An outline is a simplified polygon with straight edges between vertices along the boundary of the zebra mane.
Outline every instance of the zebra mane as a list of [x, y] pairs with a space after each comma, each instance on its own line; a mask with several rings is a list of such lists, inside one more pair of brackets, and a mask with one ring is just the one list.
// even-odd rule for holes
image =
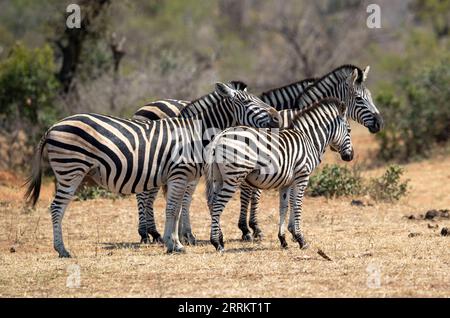
[[[202, 96], [194, 100], [189, 103], [182, 109], [180, 113], [180, 117], [189, 118], [204, 112], [210, 109], [211, 104], [217, 105], [221, 101], [225, 98], [219, 95], [216, 91], [210, 93]], [[241, 81], [232, 81], [227, 84], [237, 90], [244, 90], [248, 85]]]
[[300, 110], [295, 116], [291, 122], [289, 126], [289, 128], [293, 128], [294, 127], [294, 123], [296, 122], [302, 117], [306, 114], [307, 114], [316, 109], [324, 106], [328, 107], [328, 105], [333, 104], [340, 110], [343, 107], [345, 107], [345, 103], [344, 103], [340, 100], [334, 97], [329, 97], [322, 99], [319, 101], [312, 104], [307, 107]]
[[358, 74], [357, 83], [361, 84], [363, 80], [363, 70], [360, 68], [354, 65], [350, 64], [345, 64], [336, 68], [330, 72], [323, 76], [316, 81], [318, 81], [322, 80], [332, 74], [333, 74], [339, 77], [344, 76], [344, 74], [347, 75], [353, 71], [355, 69], [357, 69]]
[[291, 86], [295, 86], [306, 82], [315, 82], [319, 79], [317, 78], [315, 78], [311, 77], [313, 78], [308, 78], [285, 85], [265, 91], [260, 94], [261, 97], [269, 94], [275, 91], [282, 90], [286, 88]]

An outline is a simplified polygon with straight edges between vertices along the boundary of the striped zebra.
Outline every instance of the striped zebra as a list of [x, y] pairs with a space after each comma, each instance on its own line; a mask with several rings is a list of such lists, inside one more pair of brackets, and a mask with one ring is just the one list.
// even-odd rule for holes
[[[214, 133], [214, 127], [220, 130], [237, 125], [245, 125], [257, 127], [279, 127], [279, 113], [255, 96], [243, 91], [234, 89], [224, 84], [217, 83], [215, 91], [187, 105], [181, 112], [181, 118], [172, 118], [154, 121], [135, 121], [97, 114], [79, 114], [68, 117], [53, 125], [45, 134], [39, 144], [32, 166], [32, 174], [28, 181], [29, 185], [25, 197], [29, 203], [35, 205], [39, 197], [42, 171], [42, 157], [46, 148], [50, 165], [56, 177], [56, 193], [50, 208], [52, 217], [54, 240], [54, 247], [61, 257], [71, 257], [64, 245], [61, 224], [67, 206], [73, 198], [80, 183], [88, 175], [98, 184], [113, 192], [125, 194], [140, 193], [167, 184], [166, 220], [163, 240], [167, 247], [168, 252], [182, 252], [184, 248], [178, 237], [178, 223], [181, 201], [188, 183], [200, 177], [203, 169], [204, 161], [201, 151], [209, 142]], [[200, 150], [200, 157], [196, 156]]]
[[[333, 97], [338, 99], [344, 102], [348, 108], [348, 117], [353, 120], [366, 127], [372, 133], [376, 133], [380, 131], [383, 126], [383, 120], [378, 110], [374, 104], [370, 92], [365, 85], [365, 83], [370, 67], [368, 66], [363, 70], [353, 65], [343, 65], [333, 70], [305, 88], [302, 94], [298, 96], [295, 102], [287, 104], [292, 109], [302, 110], [324, 98]], [[257, 216], [259, 207], [258, 205], [261, 193], [261, 189], [255, 189], [249, 186], [243, 185], [240, 196], [241, 204], [241, 212], [239, 218], [238, 225], [242, 232], [242, 240], [251, 240], [252, 236], [249, 228], [247, 224], [247, 212], [250, 203], [250, 219], [248, 224], [253, 231], [253, 239], [260, 239], [263, 235], [258, 225]], [[290, 118], [292, 118], [292, 113], [283, 110], [281, 116], [285, 125], [289, 125]], [[280, 108], [279, 104], [273, 105], [276, 109]], [[290, 226], [292, 226], [292, 217], [290, 220]]]
[[235, 127], [227, 129], [215, 137], [208, 152], [205, 176], [207, 181], [207, 197], [208, 205], [211, 215], [211, 242], [218, 251], [224, 251], [223, 235], [220, 226], [220, 216], [226, 205], [239, 186], [246, 184], [252, 187], [262, 189], [279, 189], [280, 197], [280, 210], [279, 237], [282, 247], [287, 247], [285, 236], [285, 219], [289, 204], [294, 221], [294, 226], [291, 232], [302, 249], [307, 246], [301, 230], [301, 218], [303, 197], [310, 175], [320, 163], [328, 144], [338, 150], [343, 160], [348, 161], [353, 160], [353, 149], [350, 137], [350, 128], [346, 116], [347, 107], [340, 100], [333, 98], [328, 98], [313, 104], [301, 111], [293, 121], [290, 129], [277, 130], [258, 129], [247, 127]]
[[[160, 188], [156, 187], [137, 194], [138, 218], [139, 219], [138, 232], [141, 237], [141, 242], [149, 243], [149, 235], [151, 235], [154, 242], [162, 242], [161, 234], [157, 231], [154, 215], [154, 210], [153, 205]], [[177, 117], [180, 116], [182, 110], [190, 103], [189, 101], [170, 99], [164, 99], [149, 103], [140, 108], [132, 117], [133, 120], [154, 120]], [[192, 201], [192, 197], [197, 185], [198, 179], [189, 183], [183, 198], [180, 221], [178, 229], [179, 231], [179, 236], [183, 242], [189, 245], [195, 245], [196, 239], [192, 232], [190, 221], [189, 209]], [[247, 85], [241, 81], [232, 81], [227, 84], [234, 89], [246, 91]]]
[[[154, 215], [153, 203], [159, 191], [159, 187], [137, 194], [139, 218], [138, 232], [141, 237], [141, 242], [149, 243], [149, 233], [152, 237], [154, 242], [162, 242], [161, 236], [157, 230]], [[264, 92], [260, 95], [260, 99], [279, 110], [294, 108], [295, 101], [309, 85], [315, 82], [316, 78], [309, 78]], [[134, 114], [133, 119], [140, 120], [154, 120], [179, 116], [181, 111], [189, 102], [187, 101], [171, 99], [166, 99], [153, 102], [146, 105], [141, 108]], [[184, 242], [190, 245], [194, 245], [196, 241], [191, 229], [189, 211], [192, 200], [192, 196], [198, 183], [195, 181], [188, 185], [183, 201], [181, 216], [179, 227], [179, 235]], [[237, 89], [246, 91], [247, 85], [240, 81], [232, 81], [228, 84]], [[279, 113], [284, 117], [283, 121], [288, 122], [292, 116], [289, 111], [284, 111]], [[259, 195], [261, 191], [254, 191]]]

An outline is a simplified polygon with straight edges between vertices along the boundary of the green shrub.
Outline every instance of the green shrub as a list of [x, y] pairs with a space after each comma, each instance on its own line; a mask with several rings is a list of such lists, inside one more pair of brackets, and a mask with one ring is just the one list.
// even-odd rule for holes
[[376, 201], [390, 201], [388, 202], [398, 201], [402, 197], [406, 195], [408, 190], [408, 184], [409, 180], [402, 182], [400, 180], [403, 173], [403, 169], [397, 165], [390, 165], [385, 172], [381, 177], [370, 180], [369, 185], [367, 189], [368, 194]]
[[326, 165], [317, 173], [311, 176], [307, 190], [311, 196], [316, 196], [335, 197], [360, 194], [363, 188], [362, 185], [362, 179], [356, 169], [350, 169], [347, 167], [334, 164], [332, 165]]
[[13, 119], [28, 120], [34, 123], [41, 123], [39, 114], [42, 113], [46, 119], [51, 114], [55, 114], [55, 108], [53, 103], [58, 91], [58, 83], [55, 77], [56, 68], [54, 62], [53, 50], [47, 45], [42, 48], [29, 49], [21, 45], [16, 45], [11, 51], [8, 57], [0, 62], [0, 117], [7, 119]]
[[307, 190], [307, 194], [313, 196], [324, 196], [328, 198], [333, 197], [361, 195], [368, 195], [373, 199], [377, 201], [386, 201], [391, 202], [396, 201], [407, 194], [408, 186], [408, 180], [401, 182], [401, 177], [403, 174], [403, 170], [400, 166], [394, 165], [389, 166], [381, 177], [368, 180], [361, 177], [359, 169], [355, 168], [351, 169], [345, 166], [335, 164], [331, 165], [325, 165], [323, 169], [311, 176]]
[[429, 157], [436, 145], [445, 146], [450, 140], [450, 108], [448, 104], [450, 97], [450, 58], [443, 60], [432, 67], [423, 69], [414, 76], [404, 78], [396, 83], [399, 87], [395, 92], [392, 88], [381, 91], [376, 98], [376, 103], [382, 107], [382, 113], [386, 123], [383, 131], [376, 135], [379, 145], [378, 157], [383, 160], [407, 161], [412, 159]]
[[103, 188], [98, 186], [82, 185], [78, 190], [76, 194], [76, 200], [80, 201], [84, 201], [102, 198], [107, 199], [117, 199], [121, 197], [121, 195], [116, 194], [109, 191]]

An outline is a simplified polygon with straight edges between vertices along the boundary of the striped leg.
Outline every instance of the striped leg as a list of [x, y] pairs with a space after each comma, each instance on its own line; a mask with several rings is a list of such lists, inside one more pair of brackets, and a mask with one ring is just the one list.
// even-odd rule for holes
[[54, 248], [58, 253], [60, 258], [67, 258], [71, 257], [69, 253], [65, 248], [63, 240], [62, 227], [62, 222], [65, 211], [68, 205], [73, 199], [75, 195], [76, 190], [84, 177], [75, 177], [69, 181], [65, 180], [62, 182], [57, 181], [56, 188], [56, 193], [53, 201], [50, 207], [53, 229], [54, 244]]
[[149, 233], [152, 237], [154, 242], [163, 242], [160, 234], [157, 230], [154, 215], [153, 205], [159, 190], [159, 188], [154, 188], [149, 190], [142, 193], [137, 194], [136, 196], [138, 204], [139, 222], [138, 231], [141, 238], [141, 242], [148, 243], [149, 241]]
[[179, 239], [178, 233], [178, 229], [180, 218], [180, 212], [182, 203], [182, 199], [186, 191], [187, 183], [185, 180], [181, 179], [170, 180], [167, 184], [166, 211], [166, 218], [164, 235], [163, 240], [167, 247], [167, 253], [178, 252], [184, 252], [185, 250]]
[[305, 190], [308, 182], [309, 176], [301, 178], [292, 186], [290, 196], [291, 214], [293, 214], [293, 231], [291, 232], [294, 238], [299, 244], [300, 248], [307, 248], [308, 246], [304, 239], [304, 237], [301, 231], [301, 220], [302, 206], [304, 195]]
[[197, 181], [190, 182], [187, 187], [186, 191], [183, 198], [181, 214], [181, 218], [179, 226], [179, 237], [181, 238], [182, 242], [188, 245], [196, 245], [196, 239], [192, 232], [190, 221], [190, 208], [192, 200], [192, 197], [198, 183], [198, 179]]
[[236, 191], [239, 185], [237, 181], [233, 180], [229, 180], [224, 182], [222, 187], [216, 194], [214, 202], [210, 208], [211, 218], [211, 231], [210, 240], [213, 245], [217, 251], [222, 252], [224, 251], [224, 246], [223, 235], [222, 231], [220, 227], [220, 217], [226, 205], [232, 197]]
[[261, 190], [256, 188], [254, 188], [252, 193], [251, 200], [250, 218], [249, 225], [250, 227], [253, 231], [253, 238], [256, 240], [262, 240], [263, 236], [262, 232], [258, 225], [257, 216], [259, 208], [259, 202], [261, 195]]
[[285, 236], [285, 228], [286, 216], [289, 206], [290, 193], [290, 189], [291, 188], [287, 187], [280, 190], [280, 196], [279, 201], [280, 199], [279, 210], [279, 215], [280, 219], [279, 224], [279, 228], [278, 237], [280, 241], [282, 249], [283, 248], [287, 248], [288, 246]]
[[239, 219], [238, 224], [239, 229], [242, 231], [242, 240], [245, 241], [251, 241], [252, 239], [251, 233], [249, 228], [247, 224], [247, 215], [250, 199], [252, 195], [253, 191], [253, 187], [243, 184], [242, 184], [240, 188], [241, 192], [240, 193], [240, 202], [241, 206]]

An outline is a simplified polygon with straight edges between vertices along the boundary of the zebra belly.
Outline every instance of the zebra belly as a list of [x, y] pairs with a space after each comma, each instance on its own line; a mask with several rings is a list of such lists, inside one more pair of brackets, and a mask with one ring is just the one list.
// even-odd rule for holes
[[274, 173], [262, 173], [261, 170], [255, 170], [248, 174], [246, 178], [246, 182], [252, 186], [257, 188], [266, 190], [269, 189], [280, 189], [278, 188], [291, 185], [294, 180], [294, 176], [291, 172], [285, 173], [281, 173], [274, 171]]

